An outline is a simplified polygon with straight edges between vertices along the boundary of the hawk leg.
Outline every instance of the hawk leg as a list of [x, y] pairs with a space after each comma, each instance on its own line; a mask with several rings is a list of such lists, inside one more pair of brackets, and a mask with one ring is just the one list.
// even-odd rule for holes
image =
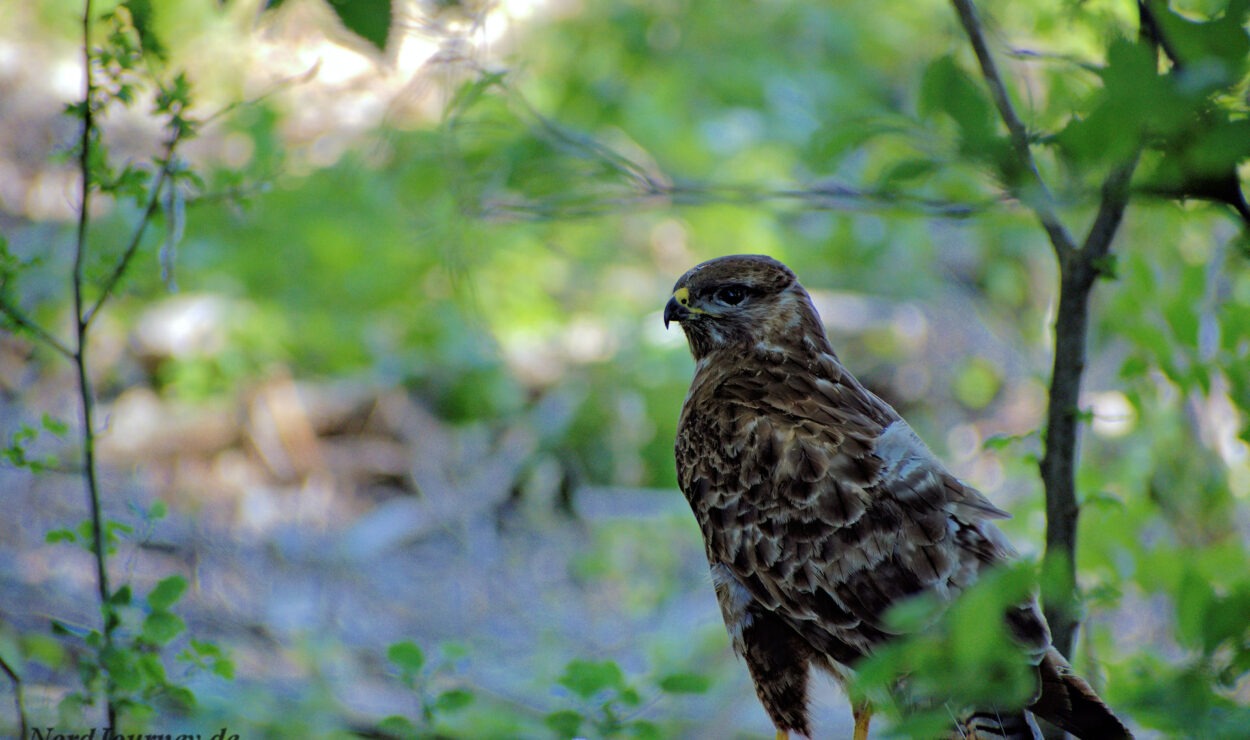
[[872, 714], [872, 707], [866, 702], [861, 703], [854, 703], [852, 707], [855, 722], [853, 740], [868, 740], [868, 733], [869, 725]]
[[754, 604], [748, 611], [749, 616], [742, 629], [742, 652], [760, 700], [777, 730], [777, 738], [789, 737], [790, 733], [810, 737], [807, 713], [807, 687], [811, 647], [778, 616]]

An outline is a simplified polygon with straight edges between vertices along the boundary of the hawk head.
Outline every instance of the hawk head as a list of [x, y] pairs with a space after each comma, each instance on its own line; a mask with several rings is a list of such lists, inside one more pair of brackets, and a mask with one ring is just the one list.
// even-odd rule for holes
[[776, 259], [761, 255], [731, 255], [710, 260], [695, 266], [678, 279], [663, 314], [666, 328], [671, 321], [680, 322], [696, 361], [723, 348], [743, 353], [764, 348], [777, 349], [795, 344], [804, 337], [824, 339], [823, 327], [808, 295], [790, 269]]

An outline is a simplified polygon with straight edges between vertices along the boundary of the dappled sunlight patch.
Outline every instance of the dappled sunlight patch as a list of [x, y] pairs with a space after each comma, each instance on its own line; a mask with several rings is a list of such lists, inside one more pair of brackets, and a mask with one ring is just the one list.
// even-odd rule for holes
[[1090, 393], [1088, 402], [1091, 408], [1092, 418], [1092, 428], [1095, 433], [1110, 438], [1122, 437], [1132, 432], [1137, 418], [1136, 411], [1131, 402], [1121, 391], [1106, 391]]

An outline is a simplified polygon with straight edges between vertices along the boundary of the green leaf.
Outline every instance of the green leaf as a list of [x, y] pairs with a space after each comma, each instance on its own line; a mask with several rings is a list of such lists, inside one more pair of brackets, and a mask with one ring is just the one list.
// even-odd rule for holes
[[1208, 608], [1214, 598], [1214, 594], [1210, 584], [1191, 568], [1185, 568], [1175, 597], [1177, 626], [1177, 636], [1182, 643], [1191, 647], [1197, 647], [1204, 642], [1204, 623]]
[[142, 676], [134, 659], [136, 654], [128, 650], [116, 647], [103, 648], [100, 654], [100, 661], [103, 667], [108, 671], [109, 677], [119, 688], [129, 691], [138, 689], [142, 683]]
[[401, 737], [405, 738], [417, 736], [417, 728], [411, 720], [401, 715], [390, 715], [381, 720], [378, 725], [378, 729], [389, 735]]
[[1100, 278], [1110, 280], [1117, 280], [1119, 276], [1118, 269], [1118, 255], [1111, 253], [1097, 258], [1093, 261], [1092, 266], [1098, 274]]
[[660, 740], [668, 735], [661, 730], [659, 726], [652, 722], [644, 720], [634, 720], [627, 725], [627, 732], [633, 737], [645, 740]]
[[143, 675], [149, 685], [162, 686], [168, 683], [167, 675], [165, 669], [164, 664], [159, 654], [154, 652], [146, 652], [139, 655], [138, 662], [138, 668]]
[[392, 20], [391, 0], [329, 0], [330, 6], [347, 29], [360, 36], [381, 51], [385, 49]]
[[822, 170], [832, 169], [847, 154], [861, 147], [875, 137], [906, 132], [907, 128], [901, 121], [881, 118], [866, 118], [847, 121], [840, 119], [827, 121], [811, 135], [808, 145], [809, 156], [805, 159], [813, 166]]
[[549, 714], [544, 719], [544, 724], [562, 738], [572, 738], [578, 736], [583, 719], [579, 713], [571, 710], [560, 710]]
[[420, 672], [425, 663], [425, 657], [421, 648], [411, 641], [403, 641], [389, 646], [387, 653], [389, 661], [406, 673], [414, 674]]
[[983, 90], [958, 64], [953, 56], [947, 55], [932, 62], [925, 71], [921, 82], [919, 108], [921, 113], [928, 116], [942, 113], [954, 120], [960, 130], [962, 144], [966, 152], [974, 153], [982, 149], [994, 139], [997, 126], [994, 109]]
[[1230, 0], [1224, 12], [1220, 17], [1207, 21], [1196, 21], [1178, 14], [1166, 3], [1152, 2], [1154, 14], [1162, 27], [1163, 35], [1183, 65], [1196, 65], [1208, 59], [1219, 60], [1227, 66], [1230, 80], [1244, 63], [1250, 51], [1250, 40], [1244, 28], [1250, 4], [1249, 0]]
[[631, 687], [627, 686], [618, 690], [618, 698], [621, 703], [627, 706], [635, 707], [641, 704], [642, 698], [638, 691]]
[[223, 654], [221, 649], [217, 644], [209, 641], [198, 640], [192, 637], [189, 641], [191, 648], [199, 655], [205, 657], [217, 657]]
[[900, 161], [889, 167], [879, 179], [878, 187], [886, 191], [912, 181], [924, 178], [932, 174], [938, 170], [938, 164], [930, 158], [914, 158]]
[[1224, 597], [1217, 598], [1211, 603], [1204, 616], [1202, 643], [1204, 653], [1211, 655], [1226, 641], [1234, 645], [1247, 645], [1246, 637], [1250, 631], [1250, 625], [1247, 621], [1247, 615], [1250, 615], [1250, 585], [1243, 584], [1239, 589]]
[[1192, 120], [1194, 106], [1199, 99], [1182, 97], [1173, 82], [1160, 76], [1157, 69], [1157, 53], [1149, 44], [1119, 37], [1109, 44], [1106, 65], [1099, 72], [1104, 84], [1091, 113], [1084, 117], [1075, 116], [1054, 140], [1069, 158], [1081, 163], [1119, 161], [1132, 152], [1149, 136], [1165, 135], [1180, 130]]
[[77, 535], [71, 530], [62, 528], [49, 531], [45, 536], [45, 543], [52, 544], [62, 542], [68, 542], [72, 543], [77, 541]]
[[126, 584], [117, 589], [110, 598], [110, 603], [114, 606], [125, 606], [130, 604], [132, 600], [132, 591], [130, 585]]
[[110, 632], [120, 626], [121, 622], [120, 616], [116, 610], [111, 608], [101, 608], [104, 615], [105, 629], [106, 632]]
[[138, 35], [142, 50], [162, 60], [167, 59], [168, 53], [164, 45], [155, 32], [155, 17], [156, 13], [151, 0], [127, 0], [122, 4], [129, 10], [134, 27]]
[[1125, 506], [1125, 500], [1113, 492], [1106, 490], [1097, 490], [1080, 496], [1080, 506], [1098, 506], [1110, 509], [1116, 509], [1123, 510]]
[[162, 611], [167, 609], [179, 599], [186, 587], [186, 579], [179, 575], [173, 575], [161, 580], [148, 595], [148, 604], [153, 610]]
[[453, 712], [465, 708], [475, 700], [475, 696], [472, 692], [462, 689], [452, 689], [439, 694], [434, 704], [436, 710], [440, 712]]
[[45, 430], [57, 436], [64, 436], [68, 431], [68, 425], [64, 422], [53, 417], [49, 413], [44, 413], [41, 418], [41, 424]]
[[22, 651], [28, 661], [38, 663], [50, 669], [58, 669], [65, 660], [65, 649], [61, 642], [50, 636], [39, 632], [32, 632], [21, 635], [20, 640]]
[[445, 659], [449, 661], [454, 661], [462, 659], [468, 655], [469, 651], [467, 646], [460, 642], [454, 641], [448, 641], [440, 644], [440, 649]]
[[942, 737], [950, 734], [951, 722], [949, 710], [943, 709], [920, 711], [906, 715], [897, 723], [891, 726], [891, 734], [895, 737], [909, 737], [913, 738], [934, 737]]
[[944, 606], [936, 597], [925, 595], [920, 595], [902, 601], [891, 607], [886, 614], [886, 624], [901, 634], [916, 633], [931, 625], [942, 613]]
[[86, 724], [83, 719], [84, 715], [83, 709], [86, 702], [82, 694], [74, 692], [66, 695], [57, 705], [57, 715], [61, 724], [73, 726]]
[[166, 611], [156, 611], [149, 614], [145, 619], [142, 630], [142, 635], [144, 639], [157, 645], [166, 645], [185, 629], [185, 622], [174, 613]]
[[584, 699], [589, 699], [604, 689], [624, 689], [624, 674], [617, 664], [611, 661], [595, 662], [597, 661], [573, 660], [566, 667], [564, 674], [558, 679], [558, 683]]
[[225, 658], [221, 658], [214, 662], [212, 668], [213, 673], [227, 680], [233, 680], [235, 676], [235, 666], [232, 660]]
[[664, 676], [658, 683], [660, 689], [666, 693], [679, 694], [698, 694], [705, 693], [710, 687], [711, 681], [707, 676], [691, 673], [676, 673]]
[[165, 687], [164, 698], [177, 706], [180, 714], [187, 714], [194, 710], [197, 705], [197, 701], [195, 693], [187, 687], [175, 685], [169, 685]]

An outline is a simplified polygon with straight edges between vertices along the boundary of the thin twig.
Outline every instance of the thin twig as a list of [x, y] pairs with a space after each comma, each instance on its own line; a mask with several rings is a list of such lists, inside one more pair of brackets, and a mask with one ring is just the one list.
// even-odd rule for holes
[[0, 670], [6, 674], [13, 686], [17, 716], [19, 724], [19, 737], [24, 740], [28, 737], [28, 722], [24, 706], [22, 682], [21, 678], [2, 656], [0, 656]]
[[792, 200], [807, 209], [870, 212], [888, 211], [919, 214], [928, 217], [963, 219], [1003, 204], [1001, 200], [964, 203], [919, 197], [888, 191], [862, 190], [843, 185], [822, 183], [811, 187], [771, 189], [751, 186], [679, 185], [653, 187], [629, 193], [576, 196], [560, 199], [547, 198], [539, 201], [525, 199], [483, 200], [476, 212], [485, 219], [499, 217], [539, 220], [592, 217], [643, 207], [698, 206], [713, 204], [741, 205]]
[[252, 98], [229, 103], [223, 106], [216, 111], [198, 120], [198, 125], [201, 129], [223, 118], [238, 109], [253, 106], [284, 90], [297, 84], [307, 82], [315, 77], [322, 62], [319, 60], [313, 64], [306, 71], [287, 76], [275, 82], [272, 88]]
[[83, 316], [83, 322], [89, 325], [104, 304], [110, 297], [131, 263], [135, 255], [148, 226], [160, 205], [160, 194], [173, 168], [173, 153], [180, 139], [179, 133], [175, 132], [166, 144], [162, 165], [150, 189], [149, 199], [145, 206], [129, 242], [114, 267], [113, 271], [103, 284], [99, 294], [95, 301]]
[[0, 295], [0, 311], [11, 319], [13, 323], [29, 332], [44, 343], [66, 358], [72, 360], [74, 356], [73, 351], [59, 339], [29, 317], [16, 306], [10, 302], [4, 296]]
[[1076, 248], [1074, 240], [1056, 214], [1053, 198], [1041, 177], [1031, 151], [1028, 131], [1016, 113], [988, 46], [981, 23], [972, 0], [951, 0], [972, 46], [992, 99], [1007, 129], [1012, 149], [1027, 179], [1025, 183], [1013, 187], [1016, 195], [1036, 214], [1057, 252], [1070, 252]]

